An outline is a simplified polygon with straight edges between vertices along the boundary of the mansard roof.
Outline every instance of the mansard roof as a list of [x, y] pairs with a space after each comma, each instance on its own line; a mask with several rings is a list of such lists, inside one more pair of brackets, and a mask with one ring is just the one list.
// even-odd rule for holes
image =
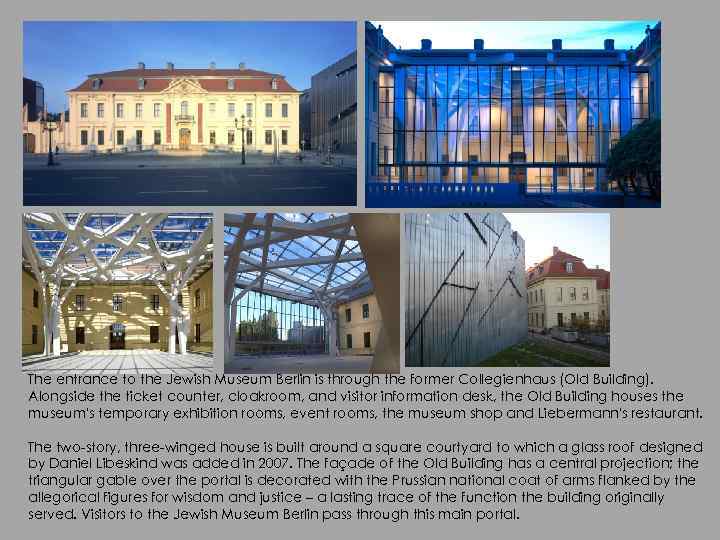
[[[209, 92], [273, 92], [290, 93], [299, 92], [288, 83], [283, 75], [250, 69], [183, 69], [177, 68], [169, 69], [130, 69], [90, 74], [83, 83], [68, 91], [73, 92], [122, 92], [145, 93], [161, 92], [169, 87], [172, 82], [181, 79], [188, 79], [196, 81], [202, 88]], [[230, 79], [234, 80], [234, 89], [228, 89], [228, 83]], [[144, 88], [140, 90], [138, 82], [142, 78], [145, 82]], [[272, 89], [272, 80], [276, 81], [277, 89]], [[101, 81], [97, 87], [92, 83], [97, 80]]]
[[[545, 278], [559, 277], [566, 278], [570, 277], [587, 278], [593, 278], [597, 280], [598, 288], [609, 288], [609, 272], [601, 269], [588, 269], [581, 258], [555, 248], [553, 255], [528, 269], [526, 277], [528, 286]], [[567, 272], [566, 262], [572, 262], [572, 272]]]

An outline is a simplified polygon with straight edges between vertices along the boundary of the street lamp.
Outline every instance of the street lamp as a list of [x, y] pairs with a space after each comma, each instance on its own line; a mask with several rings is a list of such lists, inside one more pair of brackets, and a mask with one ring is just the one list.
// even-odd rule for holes
[[252, 120], [250, 119], [247, 120], [247, 129], [246, 126], [246, 118], [244, 114], [240, 118], [240, 124], [237, 118], [234, 119], [236, 130], [239, 129], [241, 130], [241, 154], [242, 158], [241, 161], [242, 165], [246, 165], [245, 154], [245, 133], [246, 129], [249, 131], [252, 125]]
[[56, 130], [57, 126], [56, 122], [50, 121], [47, 118], [47, 114], [41, 119], [41, 124], [43, 131], [47, 131], [49, 135], [48, 154], [48, 159], [47, 166], [54, 166], [55, 164], [53, 157], [52, 146], [52, 132]]

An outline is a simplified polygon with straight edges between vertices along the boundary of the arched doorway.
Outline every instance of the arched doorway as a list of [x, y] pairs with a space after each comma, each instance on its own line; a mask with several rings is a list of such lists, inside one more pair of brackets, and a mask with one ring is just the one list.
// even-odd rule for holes
[[190, 146], [190, 129], [183, 128], [180, 129], [179, 144], [181, 150], [188, 150]]
[[125, 349], [125, 332], [126, 334], [125, 326], [121, 323], [115, 323], [110, 326], [109, 349]]

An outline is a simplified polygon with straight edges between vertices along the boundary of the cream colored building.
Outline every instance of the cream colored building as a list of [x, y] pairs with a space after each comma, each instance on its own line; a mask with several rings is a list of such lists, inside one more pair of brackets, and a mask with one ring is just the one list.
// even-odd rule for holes
[[374, 354], [375, 347], [382, 325], [382, 321], [377, 301], [375, 294], [371, 294], [337, 305], [339, 345], [340, 354]]
[[[170, 315], [169, 302], [155, 284], [140, 284], [116, 283], [107, 285], [78, 285], [73, 288], [61, 308], [60, 333], [60, 352], [123, 349], [151, 349], [167, 351]], [[184, 315], [190, 320], [187, 347], [189, 351], [212, 352], [212, 267], [186, 286], [177, 297]], [[22, 355], [43, 353], [44, 348], [42, 305], [43, 295], [36, 279], [28, 270], [22, 269]]]
[[562, 251], [555, 247], [553, 255], [527, 270], [528, 320], [530, 331], [543, 331], [558, 326], [567, 327], [582, 323], [596, 324], [600, 320], [609, 321], [609, 272], [599, 269], [589, 270], [584, 263], [583, 259]]
[[89, 75], [81, 85], [67, 92], [70, 115], [65, 150], [75, 152], [122, 152], [142, 150], [204, 150], [211, 149], [239, 151], [242, 145], [242, 124], [244, 116], [246, 152], [270, 153], [297, 152], [299, 148], [299, 92], [289, 85], [283, 76], [245, 68], [242, 64], [236, 69], [220, 69], [212, 66], [206, 69], [179, 69], [169, 62], [165, 69], [151, 69], [140, 63], [137, 68]]

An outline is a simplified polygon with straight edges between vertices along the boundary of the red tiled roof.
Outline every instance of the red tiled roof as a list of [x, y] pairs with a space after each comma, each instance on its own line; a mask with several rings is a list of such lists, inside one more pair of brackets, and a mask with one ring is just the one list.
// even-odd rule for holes
[[[129, 70], [114, 71], [89, 75], [87, 80], [69, 91], [78, 92], [159, 92], [167, 89], [171, 82], [176, 79], [183, 78], [194, 79], [203, 88], [209, 92], [260, 92], [265, 91], [288, 92], [298, 92], [280, 75], [255, 70], [241, 69], [127, 69]], [[227, 87], [227, 79], [235, 79], [235, 88], [232, 90]], [[97, 90], [93, 89], [93, 79], [101, 79], [101, 84]], [[140, 78], [145, 79], [145, 87], [142, 91], [137, 87]], [[277, 90], [272, 90], [272, 83], [273, 77], [277, 83]]]
[[610, 272], [606, 270], [602, 269], [590, 269], [589, 271], [593, 274], [598, 278], [597, 283], [597, 289], [610, 289]]
[[[609, 272], [604, 270], [596, 269], [592, 270], [587, 268], [583, 261], [583, 259], [568, 253], [558, 250], [556, 253], [534, 266], [528, 269], [526, 275], [528, 285], [548, 277], [585, 277], [598, 279], [598, 288], [609, 288]], [[608, 287], [601, 287], [602, 276], [598, 272], [604, 272], [608, 275], [606, 279]], [[573, 262], [573, 272], [566, 272], [566, 262]]]

